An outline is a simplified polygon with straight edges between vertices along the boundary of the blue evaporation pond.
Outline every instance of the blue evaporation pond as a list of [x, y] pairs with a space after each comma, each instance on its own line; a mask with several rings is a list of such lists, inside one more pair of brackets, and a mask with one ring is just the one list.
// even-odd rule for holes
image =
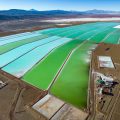
[[0, 41], [0, 46], [5, 45], [5, 44], [18, 41], [29, 38], [42, 35], [42, 34], [35, 33], [37, 34], [35, 34], [34, 32], [33, 34], [27, 35], [26, 35], [19, 37], [11, 39]]
[[47, 38], [40, 40], [38, 40], [38, 41], [27, 44], [14, 49], [1, 55], [0, 56], [0, 68], [6, 65], [17, 58], [26, 53], [38, 46], [42, 45], [47, 43], [61, 38], [62, 37], [54, 36], [52, 37]]
[[19, 37], [26, 35], [30, 35], [32, 33], [30, 32], [26, 32], [24, 33], [16, 34], [3, 37], [0, 37], [0, 41], [5, 40], [11, 39]]
[[30, 52], [19, 58], [13, 62], [12, 62], [6, 66], [1, 69], [19, 78], [20, 77], [21, 77], [29, 70], [38, 62], [53, 49], [73, 39], [67, 38], [62, 38], [58, 40], [57, 40], [41, 46], [35, 49]]

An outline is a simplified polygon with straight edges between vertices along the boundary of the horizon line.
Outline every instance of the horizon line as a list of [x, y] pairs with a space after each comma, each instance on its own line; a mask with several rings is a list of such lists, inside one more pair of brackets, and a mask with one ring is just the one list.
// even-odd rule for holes
[[19, 9], [21, 8], [16, 9], [12, 8], [14, 9], [10, 8], [12, 9], [0, 9], [0, 11], [2, 11], [7, 10], [5, 11], [10, 10], [24, 10], [28, 11], [32, 10], [39, 11], [51, 11], [55, 10], [68, 11], [72, 11], [81, 12], [94, 10], [103, 11], [109, 11], [120, 12], [120, 10], [112, 10], [98, 9], [94, 9], [80, 10], [71, 10], [59, 9], [55, 9], [43, 10], [33, 9], [35, 8], [27, 9]]

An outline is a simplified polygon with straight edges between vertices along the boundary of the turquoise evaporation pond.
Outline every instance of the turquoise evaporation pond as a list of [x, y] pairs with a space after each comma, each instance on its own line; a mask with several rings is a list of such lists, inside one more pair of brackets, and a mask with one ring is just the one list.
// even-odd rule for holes
[[118, 44], [119, 44], [120, 36], [120, 30], [118, 29], [117, 31], [113, 33], [104, 40], [105, 43]]
[[14, 60], [24, 54], [28, 52], [36, 47], [47, 43], [61, 38], [62, 37], [55, 36], [51, 36], [53, 37], [46, 38], [35, 42], [29, 43], [25, 45], [23, 45], [10, 51], [5, 53], [1, 55], [0, 56], [0, 68], [6, 65]]
[[[70, 27], [60, 28], [56, 30], [55, 30], [55, 32], [51, 34], [53, 35], [57, 33], [58, 30], [58, 32], [62, 30], [66, 31], [67, 29], [69, 33], [70, 30], [74, 30], [72, 31], [77, 32], [79, 30], [85, 30], [86, 31], [91, 29], [91, 26], [94, 30], [97, 26], [98, 28], [100, 24], [101, 27], [101, 23], [97, 24], [93, 23], [95, 24], [90, 23], [92, 24], [86, 24], [75, 26]], [[50, 34], [50, 33], [45, 32], [45, 33]], [[50, 32], [54, 31], [54, 30], [53, 30]], [[72, 32], [71, 31], [71, 33], [72, 33]], [[44, 34], [44, 33], [43, 32], [43, 34]]]
[[25, 35], [28, 35], [32, 33], [33, 32], [24, 32], [26, 33], [22, 33], [11, 35], [3, 37], [0, 37], [0, 41], [5, 40], [11, 39]]
[[82, 29], [80, 30], [85, 29], [91, 29], [89, 27], [93, 26], [92, 27], [98, 26], [104, 24], [102, 23], [96, 23], [98, 24], [94, 23], [88, 23], [90, 24], [85, 24], [72, 26], [68, 27], [60, 28], [56, 28], [42, 31], [38, 31], [39, 33], [46, 34], [50, 34], [54, 32], [54, 34], [55, 34], [61, 31], [72, 30], [78, 31], [76, 30], [78, 29]]
[[25, 39], [33, 37], [43, 35], [38, 33], [37, 33], [33, 33], [29, 35], [26, 35], [19, 37], [6, 40], [0, 41], [0, 46], [13, 42], [19, 41]]
[[21, 77], [29, 70], [46, 55], [53, 49], [63, 44], [72, 40], [73, 39], [67, 38], [62, 38], [58, 40], [57, 40], [41, 46], [35, 49], [21, 57], [7, 65], [8, 66], [6, 66], [1, 69], [19, 78]]

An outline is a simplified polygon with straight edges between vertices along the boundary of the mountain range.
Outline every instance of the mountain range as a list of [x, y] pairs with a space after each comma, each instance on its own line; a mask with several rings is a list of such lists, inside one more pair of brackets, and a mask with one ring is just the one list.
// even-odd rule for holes
[[97, 9], [85, 11], [73, 11], [57, 10], [42, 11], [34, 10], [36, 9], [27, 10], [15, 9], [12, 9], [8, 10], [0, 10], [0, 20], [6, 20], [21, 19], [38, 18], [42, 18], [57, 17], [69, 17], [80, 16], [87, 15], [85, 16], [90, 15], [120, 15], [120, 11], [113, 11], [97, 10]]

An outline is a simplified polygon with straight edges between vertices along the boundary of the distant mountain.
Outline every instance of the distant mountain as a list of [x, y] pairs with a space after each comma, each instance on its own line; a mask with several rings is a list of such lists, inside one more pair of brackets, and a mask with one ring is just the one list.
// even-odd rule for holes
[[[57, 10], [43, 11], [38, 11], [33, 9], [29, 10], [24, 10], [16, 9], [12, 9], [10, 10], [2, 10], [0, 11], [0, 15], [4, 16], [5, 20], [9, 18], [9, 17], [14, 19], [18, 19], [16, 18], [20, 19], [35, 18], [42, 18], [57, 17], [64, 17], [77, 15], [81, 15], [83, 13], [81, 12], [75, 12], [71, 11]], [[0, 20], [3, 20], [3, 16], [2, 19], [0, 16]], [[7, 17], [8, 15], [8, 18], [5, 18], [5, 15]]]
[[28, 19], [33, 18], [41, 18], [56, 17], [72, 17], [76, 16], [91, 15], [95, 15], [110, 14], [119, 14], [120, 16], [120, 12], [113, 11], [97, 10], [96, 9], [92, 10], [85, 11], [81, 12], [82, 11], [71, 11], [57, 10], [43, 11], [39, 11], [34, 9], [28, 10], [15, 9], [12, 9], [8, 10], [1, 10], [0, 13], [0, 20], [6, 20], [11, 19], [9, 20], [16, 19], [25, 19], [30, 18]]
[[10, 20], [21, 19], [17, 16], [10, 16], [4, 15], [0, 15], [0, 20]]
[[120, 11], [110, 11], [100, 10], [95, 9], [91, 10], [85, 11], [85, 13], [94, 14], [120, 14]]
[[[33, 9], [29, 10], [24, 10], [16, 9], [12, 9], [10, 10], [6, 10], [0, 11], [0, 15], [5, 15], [14, 16], [18, 16], [31, 15], [50, 15], [54, 14], [52, 15], [57, 14], [57, 15], [60, 14], [71, 14], [72, 13], [73, 15], [73, 12], [71, 11], [57, 10], [43, 11], [38, 11]], [[76, 13], [75, 11], [74, 13]]]
[[27, 10], [13, 9], [9, 10], [4, 10], [0, 11], [0, 15], [4, 15], [13, 16], [18, 16], [31, 15], [35, 15], [40, 14], [39, 11]]

